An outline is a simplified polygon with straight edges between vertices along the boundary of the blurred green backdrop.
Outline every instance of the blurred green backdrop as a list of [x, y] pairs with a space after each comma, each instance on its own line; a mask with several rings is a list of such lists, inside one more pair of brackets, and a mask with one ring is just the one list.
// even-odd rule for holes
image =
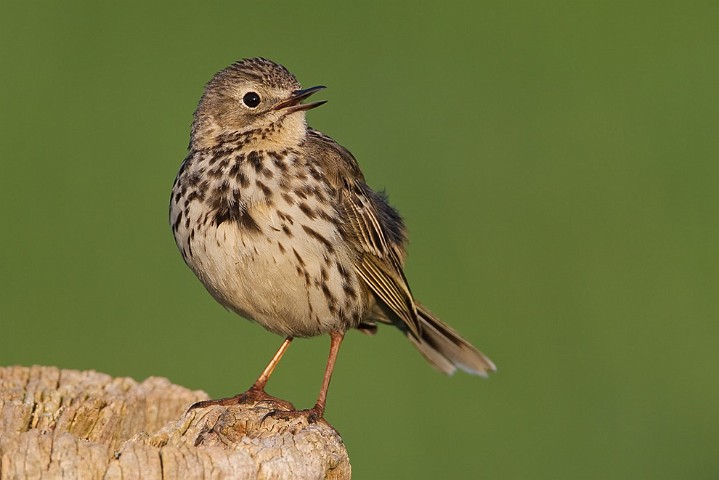
[[[719, 250], [719, 4], [715, 2], [515, 2], [355, 3], [319, 2], [57, 2], [3, 2], [0, 24], [0, 152], [1, 364], [43, 364], [143, 378], [154, 374], [219, 397], [236, 393], [251, 383], [282, 340], [218, 307], [183, 263], [172, 239], [167, 218], [169, 190], [186, 150], [191, 116], [204, 85], [214, 73], [240, 57], [264, 55], [286, 65], [305, 85], [326, 84], [327, 105], [309, 114], [309, 122], [353, 150], [372, 185], [386, 188], [408, 223], [412, 239], [407, 273], [416, 295], [495, 360], [500, 372], [487, 381], [463, 375], [446, 378], [429, 368], [397, 331], [384, 327], [374, 339], [353, 332], [343, 347], [329, 399], [328, 418], [344, 435], [357, 478], [718, 478], [719, 474], [719, 383], [717, 376]], [[319, 387], [329, 340], [296, 341], [270, 384], [270, 392], [310, 407]]]

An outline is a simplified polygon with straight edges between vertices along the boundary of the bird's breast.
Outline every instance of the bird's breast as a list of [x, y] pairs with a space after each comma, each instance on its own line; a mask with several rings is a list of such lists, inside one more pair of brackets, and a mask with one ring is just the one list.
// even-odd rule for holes
[[264, 152], [252, 151], [217, 159], [201, 158], [178, 175], [171, 203], [171, 221], [177, 244], [187, 263], [214, 297], [223, 305], [279, 334], [297, 336], [309, 336], [357, 326], [366, 308], [366, 295], [353, 267], [353, 257], [342, 237], [339, 214], [335, 208], [333, 188], [325, 181], [320, 168], [305, 161], [295, 152]]

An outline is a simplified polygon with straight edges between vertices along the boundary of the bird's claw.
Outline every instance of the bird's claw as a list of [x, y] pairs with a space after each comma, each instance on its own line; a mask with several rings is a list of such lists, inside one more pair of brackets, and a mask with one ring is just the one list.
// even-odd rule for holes
[[195, 409], [201, 408], [205, 408], [213, 406], [228, 406], [239, 405], [256, 404], [262, 402], [267, 402], [275, 406], [294, 410], [294, 406], [290, 402], [273, 396], [260, 389], [251, 388], [247, 391], [232, 397], [217, 399], [206, 400], [197, 402], [190, 406], [187, 413]]
[[262, 421], [268, 418], [272, 418], [286, 420], [291, 420], [295, 418], [302, 417], [306, 418], [307, 422], [310, 424], [314, 424], [323, 419], [324, 411], [316, 406], [310, 409], [296, 410], [295, 409], [289, 410], [282, 410], [276, 409], [269, 412], [263, 417]]

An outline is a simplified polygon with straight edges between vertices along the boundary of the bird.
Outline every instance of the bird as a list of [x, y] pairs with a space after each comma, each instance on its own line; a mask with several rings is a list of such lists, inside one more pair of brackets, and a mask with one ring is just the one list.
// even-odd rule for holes
[[188, 152], [175, 178], [170, 199], [169, 220], [178, 249], [186, 263], [216, 301], [228, 309], [285, 339], [266, 368], [248, 390], [234, 397], [199, 402], [191, 408], [275, 399], [265, 391], [269, 378], [294, 338], [330, 335], [330, 348], [321, 388], [314, 407], [295, 411], [314, 422], [324, 417], [327, 393], [340, 346], [347, 331], [354, 329], [373, 335], [383, 323], [398, 328], [432, 366], [446, 374], [453, 374], [457, 369], [483, 377], [497, 369], [492, 361], [414, 298], [403, 270], [406, 257], [407, 234], [404, 221], [383, 192], [370, 189], [354, 156], [348, 149], [306, 123], [306, 112], [327, 102], [306, 100], [325, 86], [303, 88], [289, 69], [269, 59], [258, 57], [239, 60], [215, 74], [206, 85], [193, 117]]

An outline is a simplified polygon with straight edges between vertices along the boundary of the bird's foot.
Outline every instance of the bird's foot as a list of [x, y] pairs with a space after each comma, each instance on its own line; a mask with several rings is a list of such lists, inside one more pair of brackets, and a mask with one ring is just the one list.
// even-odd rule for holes
[[253, 387], [246, 391], [233, 397], [211, 400], [200, 401], [195, 403], [189, 407], [188, 412], [198, 408], [205, 408], [213, 406], [223, 406], [242, 405], [262, 403], [267, 403], [271, 405], [273, 409], [276, 408], [280, 411], [286, 409], [293, 412], [295, 409], [294, 405], [287, 401], [268, 394], [262, 389]]
[[269, 417], [278, 419], [289, 420], [300, 417], [306, 418], [308, 423], [312, 424], [316, 423], [324, 418], [324, 408], [316, 404], [313, 408], [309, 409], [297, 410], [293, 408], [289, 410], [279, 409], [272, 410], [264, 416], [263, 420]]

